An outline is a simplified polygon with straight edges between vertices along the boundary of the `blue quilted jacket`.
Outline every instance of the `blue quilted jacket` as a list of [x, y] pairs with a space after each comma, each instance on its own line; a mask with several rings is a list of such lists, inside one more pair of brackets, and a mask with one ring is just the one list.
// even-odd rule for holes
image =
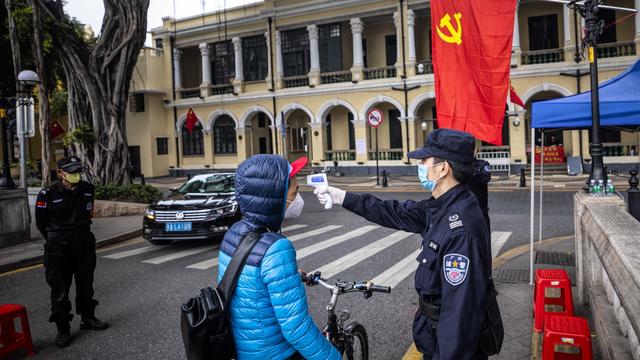
[[242, 236], [258, 226], [264, 226], [271, 231], [264, 234], [253, 249], [242, 271], [235, 291], [231, 299], [231, 322], [235, 339], [238, 360], [250, 359], [271, 360], [286, 359], [297, 351], [308, 360], [341, 359], [339, 353], [323, 336], [308, 312], [305, 289], [298, 273], [295, 250], [291, 242], [278, 232], [283, 221], [288, 185], [289, 163], [281, 157], [273, 155], [257, 155], [243, 162], [237, 169], [235, 182], [237, 198], [244, 218], [232, 226], [226, 234], [220, 248], [218, 282], [220, 281]]

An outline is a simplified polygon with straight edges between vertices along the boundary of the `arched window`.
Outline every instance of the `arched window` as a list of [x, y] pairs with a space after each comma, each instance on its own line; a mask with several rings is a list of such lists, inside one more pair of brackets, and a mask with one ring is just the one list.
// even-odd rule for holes
[[186, 120], [182, 127], [181, 135], [182, 137], [182, 150], [184, 156], [196, 156], [204, 154], [203, 137], [203, 130], [202, 126], [200, 122], [196, 122], [193, 127], [191, 133], [187, 130]]
[[223, 115], [215, 121], [213, 128], [214, 142], [214, 152], [217, 154], [234, 154], [237, 152], [236, 147], [236, 140], [235, 123], [229, 116]]

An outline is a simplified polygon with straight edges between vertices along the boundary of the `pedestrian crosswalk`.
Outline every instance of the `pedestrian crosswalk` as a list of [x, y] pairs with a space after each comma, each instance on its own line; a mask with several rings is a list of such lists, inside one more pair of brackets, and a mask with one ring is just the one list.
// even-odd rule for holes
[[[327, 255], [321, 258], [324, 264], [315, 266], [324, 278], [332, 278], [348, 270], [361, 263], [375, 262], [376, 255], [401, 251], [405, 252], [400, 260], [385, 268], [384, 264], [375, 264], [378, 274], [371, 279], [372, 283], [383, 284], [393, 288], [414, 273], [418, 265], [416, 260], [421, 249], [412, 250], [413, 246], [420, 246], [420, 235], [387, 229], [374, 225], [367, 225], [349, 229], [344, 225], [310, 226], [306, 224], [295, 224], [283, 228], [282, 232], [295, 246], [299, 264], [303, 269], [307, 258], [326, 251]], [[184, 244], [177, 246], [145, 246], [113, 252], [103, 256], [105, 259], [126, 261], [130, 260], [152, 265], [159, 265], [171, 263], [179, 264], [187, 269], [212, 271], [218, 267], [217, 253], [220, 243], [206, 245], [196, 244], [194, 248]], [[492, 235], [492, 254], [495, 258], [511, 236], [512, 232], [494, 231]], [[358, 244], [358, 248], [342, 253], [338, 251], [339, 256], [335, 256], [337, 246], [343, 246], [353, 248], [353, 244]], [[199, 257], [196, 262], [183, 266], [192, 257]], [[408, 247], [405, 242], [413, 239], [413, 243]], [[317, 265], [319, 255], [312, 259]], [[211, 255], [204, 259], [205, 254]]]

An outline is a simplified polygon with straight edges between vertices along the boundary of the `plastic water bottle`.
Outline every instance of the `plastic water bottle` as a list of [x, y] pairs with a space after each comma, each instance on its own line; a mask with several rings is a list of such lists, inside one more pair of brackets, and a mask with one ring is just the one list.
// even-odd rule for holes
[[615, 193], [615, 189], [611, 179], [608, 179], [607, 182], [606, 191], [607, 195], [614, 195]]
[[590, 182], [589, 189], [589, 194], [592, 196], [596, 196], [596, 185], [595, 180], [591, 180]]
[[599, 180], [598, 183], [598, 196], [605, 196], [605, 191], [606, 189], [604, 185], [604, 181], [603, 180]]

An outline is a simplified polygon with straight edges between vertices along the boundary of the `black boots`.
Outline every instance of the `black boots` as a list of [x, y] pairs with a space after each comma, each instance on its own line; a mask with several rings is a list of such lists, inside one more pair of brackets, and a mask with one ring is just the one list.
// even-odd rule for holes
[[60, 321], [62, 322], [56, 322], [57, 330], [58, 328], [58, 333], [55, 340], [55, 346], [59, 348], [63, 348], [67, 346], [71, 343], [70, 326], [69, 322]]
[[108, 323], [101, 321], [94, 316], [89, 316], [91, 317], [82, 317], [80, 325], [80, 329], [87, 330], [104, 330], [108, 328], [109, 327]]

